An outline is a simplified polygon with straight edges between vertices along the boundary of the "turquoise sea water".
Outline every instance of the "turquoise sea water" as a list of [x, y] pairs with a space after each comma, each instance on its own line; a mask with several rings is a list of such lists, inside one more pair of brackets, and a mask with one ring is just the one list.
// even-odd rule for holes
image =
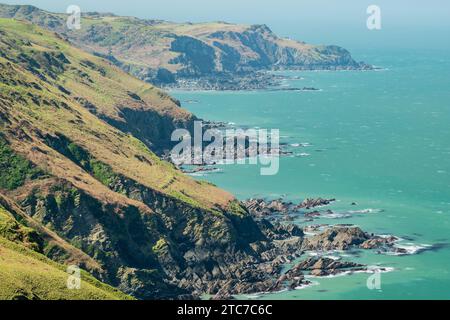
[[437, 245], [436, 249], [409, 256], [392, 256], [360, 251], [348, 258], [365, 264], [393, 267], [395, 271], [381, 274], [381, 290], [369, 290], [365, 284], [369, 274], [357, 274], [332, 278], [313, 279], [318, 284], [303, 289], [261, 296], [262, 299], [446, 299], [450, 297], [450, 189], [450, 52], [418, 51], [370, 52], [357, 58], [387, 69], [381, 71], [361, 72], [348, 71], [338, 72], [286, 72], [286, 74], [303, 76], [303, 80], [289, 80], [284, 84], [293, 87], [318, 87], [321, 92], [283, 92], [265, 91], [243, 92], [171, 92], [182, 101], [184, 107], [204, 119], [237, 123], [238, 126], [280, 129], [281, 141], [291, 144], [308, 142], [312, 146], [291, 148], [296, 154], [309, 153], [308, 157], [281, 157], [279, 174], [272, 176], [260, 176], [260, 167], [247, 165], [227, 165], [221, 167], [222, 172], [208, 174], [197, 178], [208, 180], [244, 199], [251, 197], [279, 197], [299, 201], [306, 197], [322, 197], [339, 199], [330, 209], [338, 211], [368, 209], [380, 209], [384, 211], [367, 214], [356, 215], [346, 219], [319, 219], [313, 223], [354, 223], [367, 231], [379, 234], [390, 234], [409, 239], [402, 242], [407, 245]]

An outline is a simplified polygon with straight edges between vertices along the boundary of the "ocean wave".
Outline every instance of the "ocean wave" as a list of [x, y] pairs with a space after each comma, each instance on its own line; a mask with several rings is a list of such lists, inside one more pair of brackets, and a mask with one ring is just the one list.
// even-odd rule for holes
[[367, 208], [368, 209], [356, 210], [352, 210], [347, 212], [350, 214], [366, 214], [377, 213], [381, 213], [385, 211], [383, 209], [379, 209]]
[[399, 256], [410, 255], [414, 255], [430, 249], [434, 246], [426, 244], [419, 244], [407, 243], [405, 244], [396, 244], [394, 245], [395, 251], [389, 251], [385, 253], [388, 255]]
[[[329, 258], [334, 260], [338, 260], [342, 258], [340, 257], [347, 251], [341, 250], [330, 250], [326, 251], [305, 251], [305, 254], [312, 257], [322, 257]], [[337, 253], [337, 257], [336, 255]]]
[[332, 274], [324, 276], [305, 275], [306, 280], [307, 279], [322, 278], [333, 278], [352, 275], [355, 274], [360, 274], [362, 273], [367, 274], [382, 273], [386, 273], [395, 271], [395, 268], [391, 267], [369, 266], [366, 267], [368, 268], [361, 270], [347, 270], [340, 272], [335, 273], [337, 274]]
[[294, 156], [301, 157], [307, 157], [311, 155], [308, 153], [299, 153], [301, 154], [297, 154]]
[[348, 213], [328, 213], [330, 214], [325, 214], [320, 216], [320, 218], [331, 219], [341, 219], [348, 218], [352, 217], [352, 214]]
[[[373, 266], [368, 266], [364, 273], [386, 273], [395, 271], [395, 268], [393, 267], [382, 267], [375, 265], [371, 265]], [[363, 272], [356, 271], [356, 273], [361, 273]]]
[[301, 285], [302, 286], [298, 286], [293, 289], [297, 290], [302, 290], [313, 286], [317, 286], [321, 284], [320, 283], [316, 281], [310, 281], [310, 283]]

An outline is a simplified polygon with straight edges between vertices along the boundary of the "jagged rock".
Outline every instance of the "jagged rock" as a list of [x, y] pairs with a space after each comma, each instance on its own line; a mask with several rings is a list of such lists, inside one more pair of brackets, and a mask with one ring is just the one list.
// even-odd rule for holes
[[[269, 201], [262, 199], [253, 199], [253, 198], [243, 202], [244, 205], [250, 213], [254, 216], [258, 218], [269, 216], [278, 213], [287, 215], [290, 213], [295, 213], [302, 209], [309, 209], [321, 206], [329, 205], [331, 203], [335, 201], [335, 199], [324, 199], [320, 198], [314, 199], [306, 199], [299, 204], [295, 205], [291, 202], [285, 202], [281, 199]], [[318, 211], [311, 212], [305, 213], [305, 217], [316, 217], [322, 214]], [[330, 210], [328, 213], [332, 213]]]
[[304, 216], [308, 218], [311, 217], [318, 217], [322, 214], [318, 211], [314, 211], [310, 212], [305, 213], [305, 215]]
[[329, 228], [322, 232], [311, 237], [304, 239], [302, 246], [302, 250], [317, 250], [321, 251], [338, 250], [344, 250], [348, 249], [352, 246], [358, 246], [370, 238], [369, 234], [365, 233], [358, 227], [336, 226]]
[[297, 226], [293, 224], [282, 224], [278, 222], [272, 223], [265, 219], [257, 220], [258, 227], [259, 226], [263, 233], [268, 239], [275, 240], [283, 240], [288, 238], [297, 237], [303, 237], [304, 235], [302, 229]]
[[328, 227], [328, 225], [308, 225], [310, 226], [305, 226], [303, 229], [304, 232], [310, 233], [314, 233], [314, 234]]
[[291, 212], [296, 211], [292, 202], [285, 202], [281, 199], [274, 200], [270, 201], [267, 201], [263, 199], [253, 199], [253, 198], [243, 202], [244, 205], [251, 214], [256, 217], [259, 218], [271, 215], [275, 213], [287, 214]]
[[324, 206], [328, 205], [333, 202], [337, 200], [335, 199], [324, 199], [320, 198], [314, 199], [310, 199], [308, 198], [298, 205], [298, 208], [310, 209], [313, 208], [320, 206]]
[[306, 260], [298, 264], [295, 268], [295, 270], [301, 270], [310, 271], [310, 275], [317, 276], [323, 276], [334, 275], [342, 272], [349, 271], [354, 271], [365, 270], [366, 268], [364, 265], [352, 262], [348, 262], [335, 260], [330, 258], [322, 257], [311, 257]]
[[325, 257], [311, 257], [301, 262], [295, 267], [300, 270], [309, 270], [320, 269], [324, 270], [349, 268], [362, 267], [363, 265], [352, 262], [344, 262], [337, 260]]
[[299, 269], [293, 268], [288, 271], [279, 277], [275, 283], [273, 287], [272, 287], [267, 291], [272, 292], [274, 292], [279, 291], [286, 287], [290, 290], [294, 290], [296, 288], [310, 283], [309, 281], [305, 279], [303, 274]]
[[361, 244], [360, 243], [360, 248], [365, 249], [375, 249], [393, 245], [393, 244], [399, 239], [393, 236], [385, 237], [383, 237], [376, 236], [372, 238], [368, 240], [367, 240]]

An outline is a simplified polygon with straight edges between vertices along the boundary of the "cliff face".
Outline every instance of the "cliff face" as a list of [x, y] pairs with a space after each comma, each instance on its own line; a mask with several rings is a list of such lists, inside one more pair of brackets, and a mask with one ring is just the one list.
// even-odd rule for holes
[[218, 31], [201, 37], [208, 43], [215, 47], [218, 51], [216, 55], [219, 57], [217, 62], [216, 71], [221, 71], [242, 72], [252, 70], [286, 68], [311, 69], [356, 69], [369, 67], [363, 63], [358, 63], [354, 61], [348, 51], [338, 46], [316, 46], [277, 37], [266, 25], [255, 25], [246, 27], [241, 31]]
[[[76, 264], [91, 272], [102, 270], [98, 263], [80, 250], [74, 247], [30, 217], [25, 213], [10, 199], [0, 193], [0, 250], [1, 254], [0, 265], [0, 300], [39, 300], [46, 299], [50, 300], [73, 299], [131, 299], [131, 297], [124, 294], [118, 290], [98, 281], [83, 270], [81, 274], [80, 290], [67, 290], [67, 284], [68, 274], [63, 263], [72, 265]], [[61, 264], [51, 260], [46, 257], [61, 261]], [[101, 273], [96, 273], [96, 277], [100, 277]]]
[[66, 15], [49, 13], [30, 6], [12, 6], [0, 5], [0, 17], [24, 19], [56, 32], [67, 38], [79, 47], [107, 58], [126, 71], [146, 81], [162, 85], [173, 83], [180, 79], [216, 77], [231, 75], [236, 76], [257, 71], [282, 68], [315, 70], [326, 69], [371, 69], [369, 65], [355, 61], [347, 50], [337, 46], [318, 46], [279, 37], [264, 25], [238, 25], [221, 22], [193, 24], [189, 23], [181, 24], [155, 20], [141, 20], [136, 18], [122, 17], [104, 14], [88, 13], [83, 16], [81, 30], [69, 31], [65, 25]]
[[31, 24], [9, 19], [0, 19], [0, 188], [0, 193], [16, 204], [8, 204], [44, 242], [34, 242], [32, 233], [23, 235], [23, 239], [41, 253], [61, 263], [76, 263], [103, 281], [139, 298], [171, 298], [208, 292], [215, 293], [226, 283], [232, 291], [254, 289], [253, 284], [269, 280], [270, 274], [261, 274], [255, 279], [247, 277], [248, 282], [240, 280], [240, 274], [251, 271], [255, 263], [264, 261], [263, 252], [274, 248], [256, 222], [232, 195], [207, 183], [193, 180], [156, 156], [150, 149], [167, 135], [158, 128], [169, 128], [192, 117], [161, 91], [126, 74], [108, 61], [77, 49], [56, 35]]

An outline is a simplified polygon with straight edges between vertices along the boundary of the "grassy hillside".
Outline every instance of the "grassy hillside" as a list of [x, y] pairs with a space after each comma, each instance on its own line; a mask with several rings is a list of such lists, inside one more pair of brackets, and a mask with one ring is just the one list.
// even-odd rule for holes
[[[58, 35], [29, 23], [10, 19], [0, 19], [0, 163], [3, 180], [0, 190], [6, 197], [0, 197], [4, 208], [25, 223], [24, 227], [11, 226], [21, 243], [59, 262], [79, 265], [100, 279], [126, 293], [142, 299], [171, 298], [204, 293], [214, 280], [215, 288], [235, 277], [242, 264], [250, 265], [257, 259], [251, 243], [265, 239], [257, 225], [232, 195], [209, 184], [195, 181], [161, 159], [151, 150], [161, 147], [174, 127], [188, 125], [193, 116], [179, 107], [174, 100], [160, 90], [125, 73], [108, 61], [76, 48]], [[35, 233], [28, 233], [31, 227], [41, 240], [33, 243]], [[5, 231], [8, 241], [17, 241], [12, 237]], [[5, 249], [4, 257], [14, 255]]]
[[89, 271], [101, 277], [105, 274], [104, 268], [96, 261], [79, 249], [75, 247], [59, 236], [54, 232], [29, 216], [10, 198], [0, 193], [0, 212], [1, 216], [0, 225], [0, 236], [20, 244], [30, 249], [43, 254], [62, 264], [72, 265], [76, 265]]
[[80, 289], [70, 290], [67, 287], [67, 280], [69, 275], [66, 271], [66, 267], [58, 264], [39, 254], [19, 245], [0, 237], [0, 300], [77, 300], [127, 300], [132, 298], [113, 288], [98, 281], [85, 272], [82, 272], [81, 283]]
[[[58, 135], [67, 137], [74, 146], [85, 149], [91, 158], [107, 167], [113, 167], [115, 173], [124, 175], [144, 185], [169, 195], [183, 198], [198, 206], [210, 208], [218, 204], [225, 206], [233, 198], [228, 194], [209, 185], [199, 183], [183, 175], [169, 164], [162, 161], [140, 141], [116, 128], [133, 131], [134, 124], [129, 124], [122, 114], [129, 113], [135, 117], [145, 117], [146, 113], [138, 111], [147, 110], [153, 115], [143, 126], [148, 130], [157, 130], [151, 120], [155, 118], [162, 118], [168, 113], [174, 117], [190, 117], [188, 113], [174, 104], [170, 97], [159, 90], [126, 74], [103, 59], [95, 57], [73, 47], [50, 32], [42, 30], [33, 25], [10, 20], [0, 19], [0, 76], [3, 80], [0, 86], [3, 101], [0, 110], [10, 120], [8, 138], [15, 141], [11, 144], [17, 152], [24, 154], [34, 163], [44, 163], [54, 175], [67, 179], [85, 190], [94, 194], [118, 202], [130, 203], [130, 201], [110, 192], [107, 185], [102, 185], [103, 178], [95, 179], [72, 161], [64, 161], [59, 154], [37, 139], [30, 129], [39, 130], [40, 135]], [[31, 141], [17, 136], [17, 130], [30, 137]], [[111, 126], [102, 119], [116, 126]]]
[[68, 274], [65, 266], [57, 264], [44, 256], [36, 253], [24, 247], [0, 237], [0, 300], [42, 300], [59, 300], [63, 299], [86, 300], [115, 300], [132, 299], [130, 297], [113, 288], [98, 281], [84, 271], [82, 274], [82, 282], [79, 290], [69, 290], [67, 287]]
[[67, 266], [56, 263], [36, 251], [40, 246], [38, 232], [24, 225], [15, 219], [13, 215], [0, 205], [0, 300], [9, 299], [17, 300], [58, 299], [81, 299], [85, 300], [102, 299], [112, 300], [132, 298], [113, 288], [98, 281], [84, 271], [81, 274], [81, 286], [79, 290], [68, 290], [67, 281], [69, 275], [66, 271]]

